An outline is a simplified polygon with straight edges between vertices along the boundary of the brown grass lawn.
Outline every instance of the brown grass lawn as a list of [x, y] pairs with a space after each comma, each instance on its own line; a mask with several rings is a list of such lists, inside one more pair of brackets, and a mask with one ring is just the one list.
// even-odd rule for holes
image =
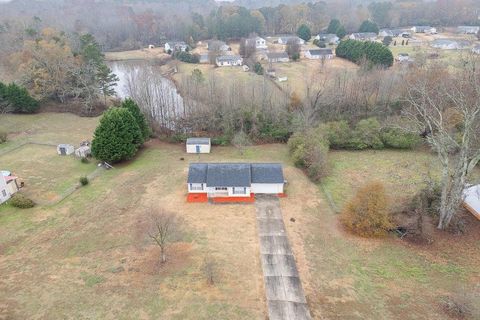
[[[287, 230], [295, 253], [311, 310], [316, 319], [448, 319], [440, 307], [441, 298], [464, 291], [469, 298], [473, 295], [474, 286], [480, 279], [478, 268], [480, 250], [478, 239], [471, 238], [472, 232], [462, 236], [442, 236], [430, 246], [413, 246], [393, 237], [379, 240], [362, 239], [345, 233], [338, 224], [338, 216], [331, 211], [318, 187], [310, 182], [300, 170], [292, 168], [286, 145], [267, 145], [248, 147], [243, 155], [233, 147], [214, 147], [211, 155], [185, 155], [183, 146], [150, 141], [135, 159], [103, 174], [58, 204], [41, 206], [26, 210], [18, 210], [6, 205], [0, 206], [0, 319], [265, 319], [266, 311], [254, 206], [250, 205], [186, 204], [185, 180], [189, 161], [273, 161], [284, 162], [288, 197], [281, 200]], [[417, 152], [372, 151], [368, 152], [333, 152], [330, 157], [333, 172], [323, 185], [340, 208], [357, 186], [372, 177], [385, 180], [395, 201], [416, 189], [431, 158], [428, 154]], [[93, 131], [96, 120], [66, 115], [41, 114], [34, 116], [9, 116], [9, 129], [24, 134], [11, 136], [13, 140], [44, 137], [56, 141], [70, 138], [73, 142]], [[152, 207], [173, 211], [183, 220], [183, 236], [181, 241], [170, 246], [168, 250], [169, 261], [163, 266], [158, 265], [159, 251], [145, 235], [143, 227], [145, 210]], [[47, 191], [54, 190], [69, 177], [47, 182], [51, 164], [32, 157], [30, 166], [38, 168], [37, 182], [31, 185]], [[219, 264], [218, 281], [214, 287], [207, 286], [200, 267], [206, 254], [213, 256]], [[76, 176], [79, 170], [64, 163], [61, 173]], [[20, 164], [26, 171], [30, 165], [26, 159]], [[15, 157], [9, 157], [8, 164], [16, 165]], [[34, 177], [27, 175], [26, 182], [34, 181]], [[84, 128], [78, 132], [71, 128]], [[37, 150], [42, 158], [43, 151]]]
[[137, 50], [124, 51], [116, 52], [106, 52], [105, 55], [106, 60], [111, 61], [134, 60], [165, 58], [169, 55], [165, 53], [163, 47], [159, 47], [153, 49], [145, 48]]

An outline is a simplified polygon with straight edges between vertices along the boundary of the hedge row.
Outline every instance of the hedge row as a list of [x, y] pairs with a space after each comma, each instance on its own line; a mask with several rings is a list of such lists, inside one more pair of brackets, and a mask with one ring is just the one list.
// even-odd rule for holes
[[388, 67], [392, 66], [394, 60], [393, 55], [389, 48], [382, 44], [377, 42], [352, 40], [348, 39], [350, 40], [341, 41], [336, 50], [336, 56], [349, 60], [355, 63], [359, 63], [365, 60], [376, 65], [380, 65]]

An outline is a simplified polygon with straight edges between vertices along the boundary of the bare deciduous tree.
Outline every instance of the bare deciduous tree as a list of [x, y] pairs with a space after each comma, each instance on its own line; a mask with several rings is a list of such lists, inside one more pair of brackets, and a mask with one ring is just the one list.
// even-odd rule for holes
[[178, 240], [180, 231], [178, 217], [173, 213], [168, 212], [161, 209], [159, 210], [151, 208], [149, 209], [150, 225], [148, 231], [148, 236], [160, 247], [161, 253], [161, 263], [165, 263], [167, 260], [166, 253], [166, 249], [169, 244], [174, 241]]
[[215, 258], [208, 254], [207, 254], [204, 259], [202, 267], [203, 272], [209, 285], [214, 285], [217, 280], [217, 273], [218, 266], [216, 261]]
[[480, 74], [478, 70], [478, 60], [472, 59], [464, 62], [464, 67], [457, 71], [449, 71], [437, 65], [426, 69], [417, 70], [409, 82], [407, 97], [410, 107], [405, 113], [419, 132], [425, 131], [427, 141], [438, 156], [442, 167], [441, 185], [442, 189], [438, 228], [445, 229], [459, 208], [463, 199], [463, 190], [472, 171], [480, 160], [480, 141], [479, 137], [480, 127]]

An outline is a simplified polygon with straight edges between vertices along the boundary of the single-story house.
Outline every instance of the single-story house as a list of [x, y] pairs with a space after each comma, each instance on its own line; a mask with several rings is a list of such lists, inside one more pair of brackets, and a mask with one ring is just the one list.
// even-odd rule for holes
[[19, 187], [17, 181], [18, 178], [10, 173], [9, 171], [1, 171], [0, 174], [0, 204], [4, 203], [5, 202], [11, 198], [17, 191], [18, 193]]
[[476, 185], [468, 187], [464, 191], [464, 199], [463, 204], [466, 209], [476, 217], [480, 220], [480, 185]]
[[256, 49], [266, 49], [268, 48], [266, 40], [260, 37], [257, 36], [252, 38], [246, 39], [246, 44], [249, 46], [255, 46]]
[[209, 40], [211, 41], [207, 41], [207, 47], [208, 51], [223, 51], [223, 52], [231, 50], [230, 49], [230, 48], [225, 42], [218, 40]]
[[268, 62], [270, 63], [285, 62], [289, 62], [289, 57], [287, 53], [288, 52], [270, 52], [268, 53], [267, 54]]
[[380, 29], [379, 34], [379, 36], [384, 37], [390, 36], [391, 37], [399, 37], [406, 32], [402, 29]]
[[475, 54], [480, 54], [480, 43], [479, 45], [475, 45], [472, 49], [472, 52]]
[[377, 34], [375, 33], [370, 32], [366, 32], [364, 33], [354, 33], [349, 36], [349, 38], [353, 40], [366, 41], [376, 41], [377, 37]]
[[305, 53], [305, 57], [308, 59], [331, 59], [334, 57], [332, 49], [328, 48], [321, 48], [317, 49], [311, 49], [306, 51]]
[[60, 155], [69, 155], [74, 153], [75, 149], [73, 145], [67, 144], [59, 144], [57, 147], [57, 153]]
[[463, 34], [477, 34], [480, 30], [480, 26], [458, 26], [457, 31], [458, 33]]
[[187, 185], [189, 196], [189, 201], [194, 202], [205, 202], [211, 199], [215, 202], [215, 198], [222, 198], [220, 202], [244, 200], [248, 202], [253, 201], [255, 194], [260, 194], [283, 195], [285, 182], [282, 165], [275, 163], [192, 163], [189, 167]]
[[225, 66], [242, 66], [243, 62], [243, 60], [240, 56], [234, 55], [223, 55], [225, 56], [220, 56], [216, 58], [216, 65], [220, 67]]
[[430, 43], [431, 47], [439, 49], [448, 50], [456, 50], [463, 49], [471, 45], [472, 44], [468, 41], [464, 40], [450, 39], [436, 39]]
[[437, 29], [433, 27], [429, 26], [415, 26], [410, 29], [415, 33], [422, 33], [431, 34], [435, 34], [437, 33]]
[[340, 40], [340, 38], [335, 34], [318, 34], [314, 39], [325, 42], [325, 43], [330, 44], [338, 44]]
[[211, 149], [211, 139], [209, 138], [188, 138], [186, 142], [186, 152], [189, 153], [195, 153], [197, 154], [202, 153], [210, 153]]
[[169, 52], [182, 51], [182, 52], [187, 51], [188, 47], [188, 45], [183, 41], [172, 41], [165, 43], [164, 50], [165, 48], [165, 52]]
[[305, 41], [297, 36], [293, 35], [283, 35], [278, 37], [278, 44], [281, 44], [286, 45], [290, 42], [294, 42], [299, 44], [302, 45], [306, 42]]

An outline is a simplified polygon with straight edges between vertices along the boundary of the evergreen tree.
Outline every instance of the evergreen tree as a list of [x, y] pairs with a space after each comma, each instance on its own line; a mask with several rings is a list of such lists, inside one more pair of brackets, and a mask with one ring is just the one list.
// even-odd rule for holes
[[311, 39], [311, 31], [309, 27], [307, 25], [303, 24], [298, 28], [297, 33], [298, 37], [302, 39], [307, 42], [308, 41]]
[[337, 30], [335, 34], [341, 39], [343, 39], [346, 35], [347, 33], [345, 28], [342, 24], [342, 26], [340, 26]]
[[151, 131], [144, 115], [141, 111], [139, 107], [132, 99], [128, 98], [122, 103], [121, 107], [124, 108], [128, 109], [135, 119], [138, 126], [142, 134], [142, 141], [138, 144], [140, 145], [144, 143], [150, 137]]
[[327, 28], [326, 32], [332, 34], [336, 34], [338, 29], [342, 26], [339, 20], [337, 19], [332, 19], [329, 24], [328, 28]]
[[379, 28], [376, 23], [369, 20], [364, 20], [359, 29], [359, 32], [363, 32], [362, 33], [366, 32], [370, 32], [378, 34], [379, 32]]
[[13, 83], [6, 85], [0, 82], [0, 111], [8, 112], [21, 113], [32, 113], [38, 110], [39, 105], [38, 101], [31, 97], [27, 90], [23, 87], [21, 87]]
[[136, 153], [138, 149], [138, 142], [142, 140], [142, 134], [138, 125], [132, 113], [126, 108], [112, 108], [105, 112], [98, 126], [95, 131], [92, 143], [92, 155], [99, 160], [105, 161], [109, 163], [116, 163], [125, 160], [131, 159]]
[[104, 97], [104, 101], [105, 105], [108, 104], [106, 100], [108, 96], [112, 96], [115, 95], [115, 91], [114, 87], [117, 86], [117, 82], [120, 80], [117, 75], [114, 74], [109, 67], [105, 64], [101, 64], [98, 68], [97, 73], [97, 79], [99, 88], [102, 93]]

